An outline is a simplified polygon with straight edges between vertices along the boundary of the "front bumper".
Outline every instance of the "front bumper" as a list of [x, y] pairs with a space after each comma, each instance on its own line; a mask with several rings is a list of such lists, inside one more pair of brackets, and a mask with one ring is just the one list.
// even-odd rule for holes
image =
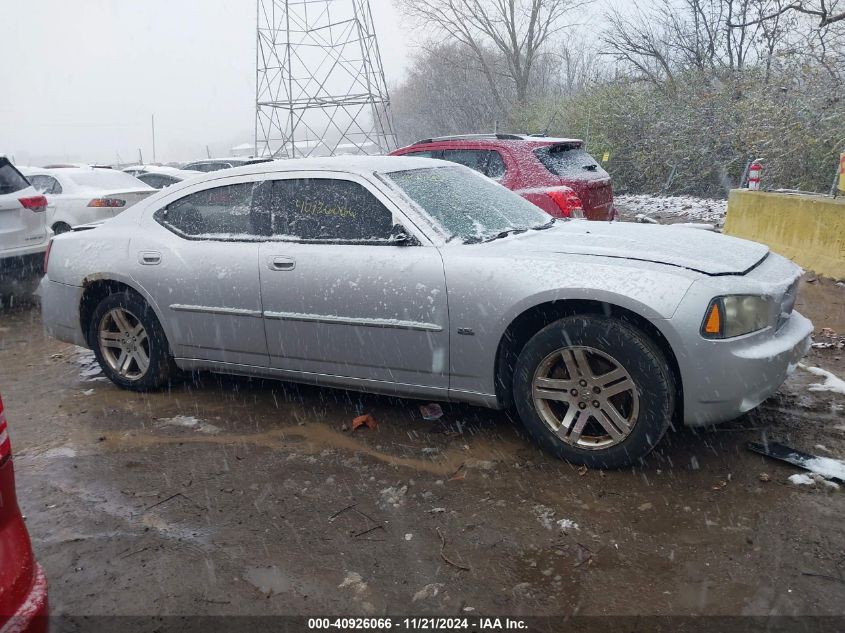
[[685, 362], [684, 381], [684, 423], [689, 426], [703, 426], [731, 420], [758, 406], [779, 388], [810, 348], [813, 324], [799, 312], [794, 312], [779, 330], [770, 329], [766, 331], [732, 339], [710, 341], [701, 339]]

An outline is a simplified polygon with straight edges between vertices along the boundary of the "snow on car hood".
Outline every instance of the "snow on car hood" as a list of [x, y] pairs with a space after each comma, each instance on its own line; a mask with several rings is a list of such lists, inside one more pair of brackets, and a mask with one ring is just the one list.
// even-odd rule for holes
[[765, 245], [694, 228], [675, 227], [671, 225], [649, 225], [614, 222], [579, 221], [560, 222], [551, 229], [540, 231], [531, 231], [491, 243], [500, 242], [501, 247], [521, 252], [531, 251], [600, 256], [647, 261], [681, 267], [710, 275], [743, 274], [751, 269], [767, 255], [770, 250]]

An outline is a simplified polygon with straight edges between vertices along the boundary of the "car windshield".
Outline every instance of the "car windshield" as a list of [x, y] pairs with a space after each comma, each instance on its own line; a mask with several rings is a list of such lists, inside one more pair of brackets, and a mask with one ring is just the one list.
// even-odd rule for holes
[[91, 188], [112, 189], [143, 189], [147, 186], [132, 175], [121, 171], [106, 169], [96, 169], [89, 171], [82, 171], [68, 174], [69, 178], [78, 185]]
[[537, 207], [504, 187], [465, 167], [435, 167], [391, 172], [385, 175], [441, 226], [451, 238], [456, 237], [468, 243], [488, 240], [508, 234], [548, 226], [550, 217]]

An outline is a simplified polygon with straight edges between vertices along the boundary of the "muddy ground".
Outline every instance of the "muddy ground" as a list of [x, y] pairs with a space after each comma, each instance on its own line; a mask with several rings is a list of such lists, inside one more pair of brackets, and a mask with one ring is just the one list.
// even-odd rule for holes
[[[800, 369], [758, 410], [718, 429], [672, 431], [643, 467], [617, 472], [583, 471], [543, 455], [506, 414], [465, 406], [446, 406], [442, 421], [423, 421], [418, 402], [263, 381], [207, 375], [167, 392], [142, 395], [121, 391], [99, 375], [90, 353], [44, 337], [37, 304], [0, 312], [0, 384], [12, 432], [20, 500], [38, 557], [49, 577], [52, 611], [61, 614], [629, 614], [845, 614], [845, 493], [820, 485], [799, 487], [786, 481], [797, 470], [746, 451], [745, 442], [766, 437], [816, 453], [845, 457], [845, 396], [807, 389], [820, 378]], [[825, 280], [806, 283], [799, 307], [821, 327], [845, 332], [845, 289]], [[806, 362], [845, 376], [845, 350], [813, 350]], [[348, 431], [353, 416], [371, 412], [379, 428]]]

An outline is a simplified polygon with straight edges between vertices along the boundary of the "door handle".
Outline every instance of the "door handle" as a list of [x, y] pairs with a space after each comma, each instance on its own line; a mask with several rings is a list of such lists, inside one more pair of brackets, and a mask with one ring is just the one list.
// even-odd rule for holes
[[139, 263], [143, 265], [156, 265], [160, 263], [162, 258], [161, 253], [154, 251], [143, 251], [139, 253], [138, 258]]
[[268, 266], [270, 270], [279, 271], [287, 271], [295, 269], [295, 259], [291, 257], [281, 256], [273, 256], [268, 259]]

